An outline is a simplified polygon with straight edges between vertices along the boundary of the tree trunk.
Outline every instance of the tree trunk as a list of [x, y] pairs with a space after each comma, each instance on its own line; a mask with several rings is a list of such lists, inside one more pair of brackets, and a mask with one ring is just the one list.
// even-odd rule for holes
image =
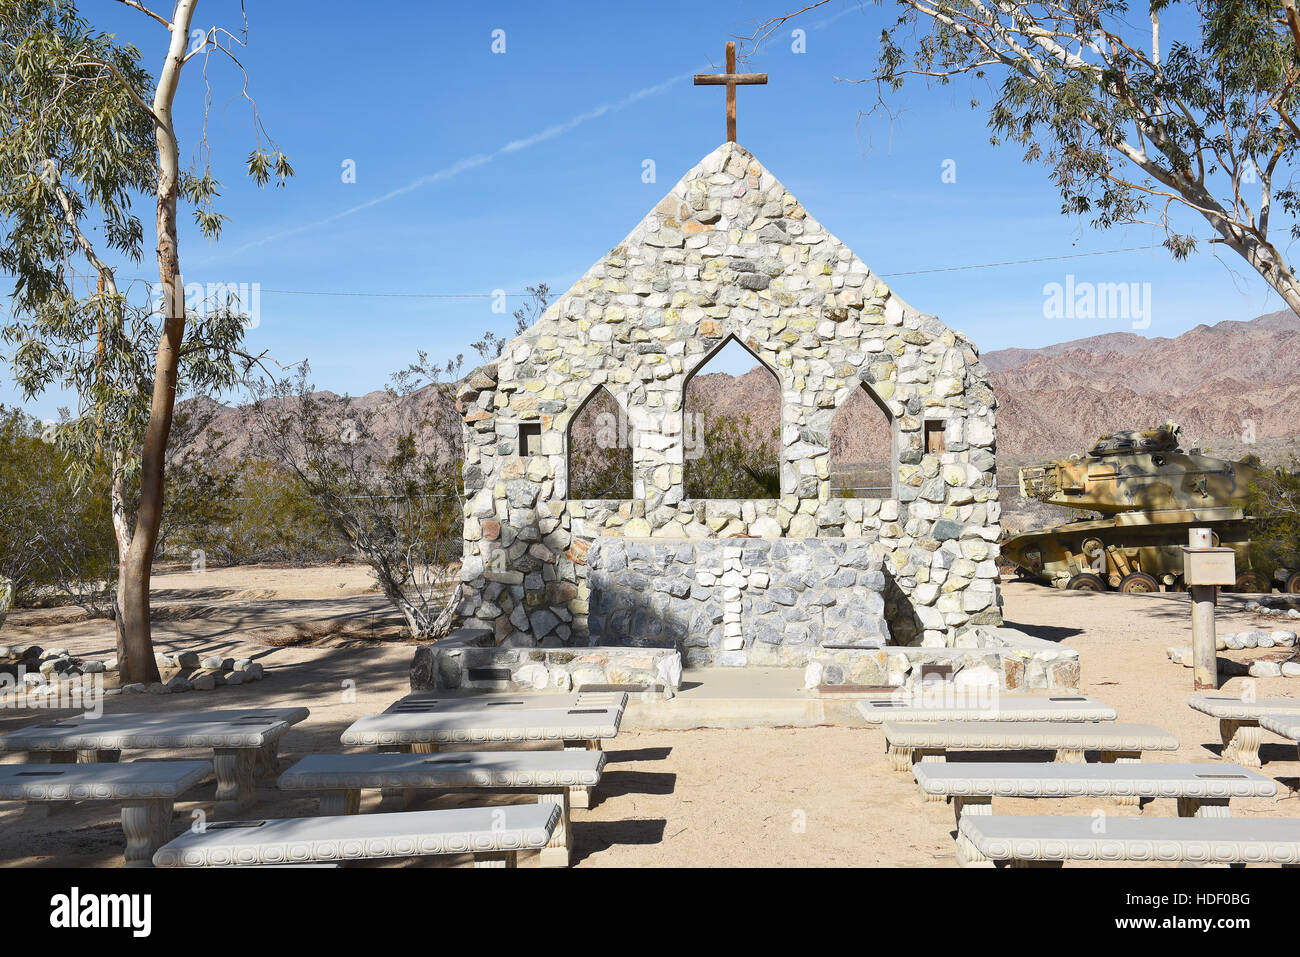
[[178, 0], [175, 7], [168, 53], [158, 80], [153, 106], [159, 163], [157, 191], [157, 261], [163, 292], [164, 322], [156, 356], [153, 395], [141, 453], [140, 504], [125, 563], [121, 567], [122, 675], [124, 682], [157, 681], [158, 674], [152, 645], [149, 596], [152, 562], [162, 517], [165, 455], [173, 417], [179, 362], [185, 327], [185, 298], [178, 257], [177, 204], [179, 177], [178, 146], [172, 122], [172, 107], [185, 55], [196, 0]]
[[[130, 540], [130, 530], [127, 523], [123, 455], [115, 452], [112, 457], [111, 516], [118, 556], [118, 576], [112, 604], [116, 641], [117, 658], [123, 675], [127, 674], [125, 664], [128, 660], [126, 633], [123, 616], [123, 608], [126, 597], [125, 576], [124, 571], [128, 560]], [[146, 676], [135, 680], [151, 681], [158, 678], [156, 664], [152, 672], [146, 672]], [[149, 661], [154, 661], [151, 645], [149, 652]]]

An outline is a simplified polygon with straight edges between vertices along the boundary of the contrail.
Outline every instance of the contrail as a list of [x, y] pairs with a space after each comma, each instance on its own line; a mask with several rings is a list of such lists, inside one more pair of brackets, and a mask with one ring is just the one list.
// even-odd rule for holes
[[522, 139], [512, 140], [491, 153], [474, 155], [463, 158], [448, 166], [417, 178], [402, 186], [314, 222], [267, 235], [248, 242], [230, 251], [229, 257], [262, 245], [314, 230], [432, 184], [450, 179], [468, 170], [483, 166], [502, 156], [520, 151], [563, 134], [582, 124], [608, 114], [616, 113], [646, 98], [666, 92], [671, 86], [694, 74], [683, 73], [630, 94], [616, 101], [605, 103]]

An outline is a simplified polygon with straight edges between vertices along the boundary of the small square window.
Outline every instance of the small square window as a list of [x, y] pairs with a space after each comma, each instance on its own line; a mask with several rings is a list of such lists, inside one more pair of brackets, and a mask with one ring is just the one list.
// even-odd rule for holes
[[924, 425], [924, 446], [926, 454], [938, 454], [946, 451], [945, 430], [946, 420], [925, 420]]
[[541, 423], [521, 423], [518, 427], [518, 455], [526, 457], [541, 454]]

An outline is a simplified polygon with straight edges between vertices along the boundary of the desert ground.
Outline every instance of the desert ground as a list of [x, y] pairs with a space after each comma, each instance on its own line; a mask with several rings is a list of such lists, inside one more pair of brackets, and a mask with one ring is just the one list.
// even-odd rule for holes
[[[880, 730], [839, 727], [625, 732], [609, 745], [605, 778], [590, 811], [574, 811], [575, 866], [954, 866], [951, 810], [921, 803], [910, 776], [889, 771]], [[174, 695], [107, 698], [108, 712], [301, 705], [312, 714], [282, 738], [282, 768], [308, 752], [339, 750], [340, 731], [361, 715], [379, 711], [405, 692], [413, 644], [398, 637], [391, 612], [371, 586], [365, 568], [342, 565], [303, 569], [248, 567], [156, 575], [156, 648], [254, 658], [265, 666], [268, 677], [254, 684]], [[1217, 761], [1217, 722], [1186, 707], [1193, 672], [1166, 660], [1166, 646], [1191, 643], [1186, 596], [1067, 593], [1016, 581], [1003, 584], [1007, 624], [1081, 651], [1083, 692], [1116, 706], [1122, 721], [1154, 723], [1178, 735], [1181, 750], [1147, 756], [1153, 762]], [[123, 841], [116, 806], [82, 804], [43, 820], [14, 803], [0, 803], [0, 866], [121, 866]], [[112, 649], [112, 625], [67, 610], [13, 610], [0, 635], [5, 644], [68, 648], [76, 655], [108, 657]], [[1266, 734], [1263, 771], [1281, 783], [1276, 798], [1234, 801], [1235, 816], [1300, 816], [1295, 790], [1300, 769], [1295, 747]], [[1082, 801], [1005, 801], [999, 812], [1136, 814], [1138, 809]], [[316, 801], [282, 794], [268, 779], [259, 783], [257, 817], [313, 815]], [[1246, 597], [1222, 596], [1219, 631], [1283, 627], [1245, 611]], [[210, 781], [179, 801], [173, 829], [179, 834], [196, 810], [211, 808], [214, 786]], [[71, 713], [0, 708], [0, 732]], [[1300, 696], [1298, 679], [1255, 680], [1257, 696]], [[414, 808], [483, 802], [482, 794], [427, 797]], [[1240, 661], [1288, 657], [1291, 648], [1219, 653]], [[1142, 814], [1174, 815], [1173, 801], [1155, 801]], [[447, 866], [466, 862], [444, 858], [409, 862], [409, 866]], [[1224, 693], [1241, 693], [1246, 677], [1226, 680]], [[492, 802], [525, 799], [494, 794]], [[378, 800], [367, 791], [363, 811]]]

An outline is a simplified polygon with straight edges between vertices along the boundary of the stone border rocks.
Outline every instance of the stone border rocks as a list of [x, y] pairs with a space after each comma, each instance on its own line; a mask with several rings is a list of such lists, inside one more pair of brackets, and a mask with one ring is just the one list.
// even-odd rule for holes
[[584, 686], [617, 685], [645, 689], [659, 688], [669, 697], [680, 689], [682, 668], [681, 656], [675, 649], [614, 647], [558, 648], [514, 648], [494, 646], [491, 632], [463, 628], [439, 642], [417, 647], [410, 670], [411, 691], [466, 689], [528, 693], [581, 691]]

